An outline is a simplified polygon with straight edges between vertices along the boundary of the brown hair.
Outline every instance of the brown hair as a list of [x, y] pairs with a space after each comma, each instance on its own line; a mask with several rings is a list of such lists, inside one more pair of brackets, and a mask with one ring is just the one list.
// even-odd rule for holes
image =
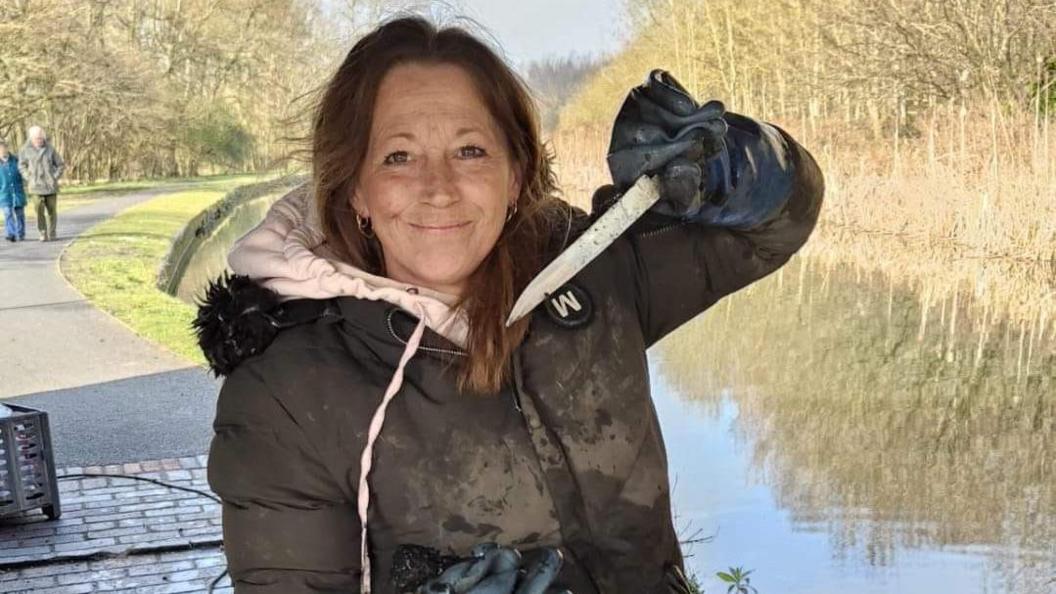
[[469, 74], [488, 109], [505, 136], [511, 160], [522, 183], [514, 216], [507, 222], [494, 248], [471, 276], [460, 306], [468, 313], [469, 325], [466, 356], [459, 373], [459, 388], [465, 391], [485, 394], [497, 392], [509, 376], [511, 355], [527, 334], [527, 317], [506, 329], [505, 320], [516, 296], [542, 267], [557, 228], [563, 231], [570, 215], [569, 206], [554, 196], [557, 192], [550, 156], [540, 139], [537, 111], [523, 82], [486, 44], [459, 27], [439, 28], [421, 17], [403, 17], [384, 23], [356, 43], [324, 90], [314, 121], [312, 141], [313, 182], [318, 209], [329, 246], [345, 261], [370, 273], [385, 275], [381, 244], [359, 232], [349, 203], [360, 167], [365, 160], [377, 91], [384, 76], [395, 66], [407, 62], [457, 65]]

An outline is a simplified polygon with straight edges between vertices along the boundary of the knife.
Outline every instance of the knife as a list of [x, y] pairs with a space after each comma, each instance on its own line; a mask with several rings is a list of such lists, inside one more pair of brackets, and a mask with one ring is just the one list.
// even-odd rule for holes
[[507, 328], [528, 313], [597, 257], [618, 237], [658, 201], [660, 196], [658, 184], [654, 176], [642, 175], [631, 188], [573, 243], [532, 279], [516, 301], [506, 323]]

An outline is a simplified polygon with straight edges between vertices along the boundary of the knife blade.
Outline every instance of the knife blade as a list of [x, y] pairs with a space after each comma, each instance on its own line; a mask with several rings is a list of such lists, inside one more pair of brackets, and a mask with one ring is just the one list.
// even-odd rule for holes
[[658, 184], [653, 176], [643, 175], [631, 188], [574, 242], [543, 269], [526, 287], [516, 301], [506, 322], [507, 327], [528, 313], [597, 257], [618, 237], [647, 211], [660, 197]]

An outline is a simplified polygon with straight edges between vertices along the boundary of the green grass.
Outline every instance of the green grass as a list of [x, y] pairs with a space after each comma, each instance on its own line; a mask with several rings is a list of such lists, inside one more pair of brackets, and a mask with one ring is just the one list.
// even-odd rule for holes
[[124, 193], [179, 184], [196, 184], [201, 182], [220, 181], [234, 177], [232, 176], [205, 176], [190, 178], [162, 178], [139, 180], [92, 183], [80, 185], [65, 185], [61, 187], [61, 196], [80, 196], [103, 193], [108, 194]]
[[[58, 219], [61, 227], [62, 215], [74, 209], [90, 204], [97, 199], [112, 195], [111, 194], [101, 195], [83, 195], [67, 196], [65, 192], [61, 192], [57, 202]], [[32, 196], [27, 196], [27, 204], [25, 208], [25, 214], [27, 221], [27, 228], [32, 229], [36, 228], [35, 224], [29, 223], [36, 221], [36, 202]]]
[[[192, 184], [211, 180], [230, 179], [231, 175], [223, 178], [214, 176], [209, 178], [168, 178], [147, 180], [112, 182], [89, 184], [74, 186], [61, 186], [57, 204], [57, 208], [60, 215], [59, 219], [61, 225], [61, 214], [85, 205], [89, 204], [98, 199], [131, 192], [185, 184]], [[35, 223], [30, 225], [36, 218], [36, 205], [32, 196], [27, 195], [28, 202], [25, 209], [28, 228], [35, 230]]]
[[187, 221], [237, 187], [260, 180], [261, 176], [213, 177], [184, 191], [164, 195], [131, 208], [84, 233], [67, 249], [61, 260], [61, 270], [71, 284], [99, 308], [111, 314], [135, 332], [198, 364], [205, 362], [189, 328], [196, 312], [192, 306], [157, 289], [155, 285], [159, 268], [175, 236]]
[[106, 194], [125, 193], [138, 190], [149, 189], [173, 183], [188, 182], [193, 181], [186, 179], [153, 179], [149, 180], [123, 181], [114, 182], [94, 183], [80, 185], [63, 185], [60, 189], [60, 196], [83, 196], [95, 194]]

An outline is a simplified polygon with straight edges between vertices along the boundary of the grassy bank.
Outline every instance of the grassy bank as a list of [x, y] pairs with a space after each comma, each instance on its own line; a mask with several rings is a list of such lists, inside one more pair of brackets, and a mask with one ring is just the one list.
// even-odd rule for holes
[[76, 185], [63, 185], [61, 189], [61, 195], [80, 198], [105, 194], [125, 193], [179, 184], [195, 184], [205, 182], [227, 179], [231, 176], [212, 176], [210, 177], [186, 178], [166, 178], [96, 183], [88, 183]]
[[[216, 176], [216, 178], [173, 178], [150, 180], [111, 182], [61, 187], [57, 207], [60, 217], [64, 213], [89, 204], [98, 199], [120, 194], [169, 186], [199, 183], [213, 179], [224, 179]], [[30, 229], [30, 234], [35, 233], [36, 225], [28, 223], [36, 220], [36, 205], [32, 198], [27, 196], [29, 200], [25, 210], [27, 225]]]
[[205, 363], [188, 328], [195, 312], [193, 307], [157, 289], [156, 285], [158, 270], [176, 235], [189, 220], [239, 186], [262, 180], [259, 176], [216, 177], [177, 193], [164, 195], [132, 208], [86, 232], [65, 251], [60, 264], [63, 273], [72, 285], [97, 306], [120, 320], [138, 334], [161, 345], [196, 363]]

